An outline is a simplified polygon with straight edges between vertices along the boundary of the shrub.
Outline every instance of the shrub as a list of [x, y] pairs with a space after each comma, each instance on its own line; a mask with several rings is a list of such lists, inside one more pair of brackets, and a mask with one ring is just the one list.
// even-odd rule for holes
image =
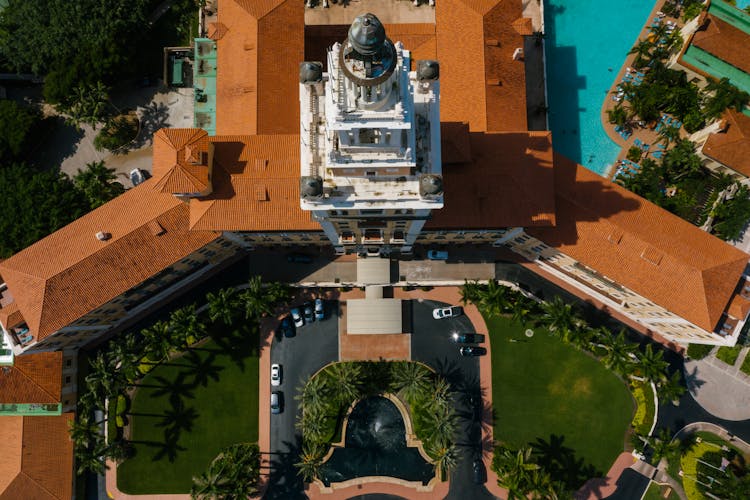
[[115, 413], [119, 416], [123, 414], [127, 411], [127, 405], [128, 403], [126, 397], [123, 395], [117, 395], [116, 409]]
[[639, 147], [635, 146], [633, 146], [629, 148], [627, 155], [627, 159], [634, 162], [639, 162], [641, 159], [642, 155], [642, 151]]
[[116, 424], [117, 428], [123, 428], [125, 424], [124, 419], [121, 415], [117, 415], [115, 419]]
[[729, 347], [723, 346], [725, 347], [720, 347], [716, 355], [717, 358], [729, 365], [734, 365], [740, 353], [742, 346]]
[[698, 360], [705, 358], [713, 349], [714, 347], [713, 345], [697, 344], [689, 344], [687, 351], [688, 356], [693, 359]]
[[637, 434], [647, 436], [650, 431], [655, 417], [654, 396], [650, 384], [643, 382], [634, 382], [631, 383], [631, 389], [633, 397], [636, 401], [637, 407], [631, 424]]
[[94, 143], [95, 148], [100, 151], [104, 149], [114, 152], [134, 140], [138, 132], [138, 122], [133, 116], [122, 115], [115, 118], [102, 128], [95, 138]]

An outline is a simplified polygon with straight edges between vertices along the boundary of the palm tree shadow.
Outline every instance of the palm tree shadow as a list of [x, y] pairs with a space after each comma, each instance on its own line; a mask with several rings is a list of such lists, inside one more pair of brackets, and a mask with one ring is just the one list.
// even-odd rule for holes
[[529, 444], [537, 461], [550, 475], [552, 480], [564, 484], [569, 491], [577, 491], [589, 478], [603, 477], [603, 472], [599, 471], [591, 463], [586, 463], [583, 457], [576, 457], [576, 451], [564, 444], [565, 436], [552, 434], [546, 442], [543, 438], [538, 438]]
[[186, 451], [186, 448], [178, 444], [179, 435], [172, 433], [167, 433], [165, 430], [165, 441], [159, 444], [159, 451], [152, 456], [152, 461], [156, 462], [160, 461], [166, 457], [170, 463], [173, 463], [176, 459], [178, 452]]
[[285, 500], [302, 499], [308, 498], [304, 493], [304, 483], [294, 464], [298, 462], [301, 449], [301, 436], [297, 435], [294, 443], [287, 441], [283, 441], [282, 451], [273, 455], [269, 462], [271, 470], [269, 476], [267, 489], [263, 499], [281, 499]]
[[171, 381], [162, 376], [155, 377], [155, 380], [161, 383], [161, 388], [156, 390], [151, 393], [151, 397], [156, 398], [164, 396], [169, 396], [169, 401], [173, 408], [179, 407], [182, 403], [182, 398], [193, 399], [196, 397], [192, 391], [196, 385], [183, 382], [188, 374], [185, 372], [180, 372], [175, 379]]
[[455, 361], [444, 358], [441, 360], [435, 360], [433, 367], [437, 374], [444, 378], [451, 386], [453, 390], [460, 390], [460, 388], [464, 386], [465, 382], [464, 377], [463, 370], [460, 369]]
[[223, 367], [215, 365], [214, 363], [216, 356], [214, 353], [209, 353], [204, 359], [193, 350], [189, 350], [185, 357], [190, 362], [190, 366], [193, 377], [193, 385], [196, 386], [200, 385], [204, 387], [208, 385], [209, 380], [216, 382], [218, 382], [220, 373], [223, 369]]
[[697, 367], [693, 367], [692, 371], [688, 372], [687, 369], [683, 370], [684, 378], [686, 385], [688, 389], [691, 394], [695, 394], [695, 391], [706, 383], [698, 377], [697, 371]]

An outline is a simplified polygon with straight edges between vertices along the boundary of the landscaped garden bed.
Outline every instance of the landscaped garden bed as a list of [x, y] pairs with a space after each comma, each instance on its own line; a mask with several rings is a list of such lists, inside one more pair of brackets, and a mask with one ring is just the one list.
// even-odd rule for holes
[[742, 345], [737, 345], [733, 347], [722, 346], [718, 350], [716, 356], [718, 359], [731, 366], [734, 365], [743, 347]]
[[750, 488], [750, 470], [747, 466], [747, 461], [750, 457], [745, 457], [738, 449], [728, 442], [711, 433], [705, 432], [699, 432], [694, 436], [690, 436], [690, 445], [680, 458], [681, 479], [684, 491], [689, 500], [708, 500], [708, 492], [716, 498], [744, 498]]

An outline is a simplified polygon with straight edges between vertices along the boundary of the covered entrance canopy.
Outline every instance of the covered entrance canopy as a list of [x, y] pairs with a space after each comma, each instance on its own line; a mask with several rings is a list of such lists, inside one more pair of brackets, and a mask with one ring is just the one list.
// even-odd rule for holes
[[369, 299], [351, 299], [347, 301], [347, 312], [346, 316], [347, 324], [347, 334], [394, 334], [403, 332], [402, 319], [402, 301], [398, 299]]

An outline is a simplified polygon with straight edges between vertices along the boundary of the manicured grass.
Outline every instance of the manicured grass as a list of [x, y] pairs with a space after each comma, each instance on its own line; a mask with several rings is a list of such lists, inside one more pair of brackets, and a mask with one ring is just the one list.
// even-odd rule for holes
[[748, 355], [743, 362], [740, 369], [744, 374], [750, 375], [750, 355]]
[[226, 446], [240, 442], [255, 442], [258, 438], [258, 332], [248, 325], [194, 348], [184, 355], [156, 367], [141, 381], [129, 414], [132, 432], [130, 438], [135, 447], [136, 454], [118, 467], [118, 488], [128, 494], [189, 493], [193, 477], [203, 473], [212, 459]]
[[563, 445], [574, 450], [576, 456], [603, 473], [608, 470], [617, 456], [624, 448], [624, 436], [633, 415], [634, 408], [633, 401], [625, 384], [595, 359], [549, 335], [544, 329], [536, 328], [533, 338], [524, 337], [524, 328], [504, 317], [486, 321], [491, 338], [493, 401], [495, 439], [518, 447], [540, 438], [549, 443], [551, 434], [564, 437]]
[[642, 500], [678, 500], [679, 497], [672, 489], [667, 497], [663, 497], [663, 491], [666, 491], [666, 487], [663, 487], [657, 484], [658, 483], [651, 482]]
[[733, 347], [720, 347], [717, 352], [716, 357], [729, 365], [733, 366], [737, 359], [743, 346], [738, 345]]
[[714, 347], [713, 345], [695, 344], [689, 344], [687, 351], [689, 357], [695, 360], [699, 360], [704, 358], [710, 354]]

